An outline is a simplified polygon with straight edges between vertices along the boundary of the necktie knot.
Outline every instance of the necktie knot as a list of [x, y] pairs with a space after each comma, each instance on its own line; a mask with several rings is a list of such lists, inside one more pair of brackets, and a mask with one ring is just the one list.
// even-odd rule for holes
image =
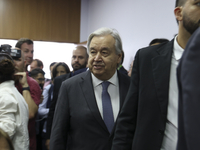
[[102, 83], [103, 91], [107, 91], [108, 87], [110, 83], [111, 82], [105, 81], [103, 82]]

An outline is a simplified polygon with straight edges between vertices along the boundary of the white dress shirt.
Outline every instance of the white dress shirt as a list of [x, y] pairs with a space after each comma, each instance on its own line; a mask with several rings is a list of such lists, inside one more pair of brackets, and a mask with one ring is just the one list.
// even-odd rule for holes
[[182, 56], [184, 49], [182, 49], [179, 45], [177, 41], [177, 36], [176, 36], [174, 41], [174, 45], [171, 63], [170, 77], [169, 90], [169, 98], [168, 105], [167, 120], [166, 127], [163, 140], [162, 146], [161, 150], [176, 150], [177, 143], [177, 139], [178, 133], [177, 134], [178, 122], [178, 100], [178, 94], [177, 77], [176, 78], [177, 71], [177, 67], [180, 60]]
[[[42, 92], [43, 98], [43, 100], [41, 104], [39, 104], [38, 113], [40, 116], [40, 118], [47, 118], [47, 116], [49, 112], [49, 108], [47, 108], [47, 104], [49, 93], [49, 89], [51, 88], [51, 84], [47, 85], [43, 90], [43, 94]], [[51, 93], [51, 99], [53, 97], [53, 93]]]
[[29, 144], [28, 125], [29, 115], [28, 106], [25, 100], [15, 87], [14, 85], [14, 81], [6, 81], [0, 84], [0, 128], [2, 129], [8, 134], [12, 141], [15, 150], [28, 150], [29, 148]]
[[[119, 93], [119, 83], [117, 75], [117, 70], [114, 75], [108, 80], [106, 80], [110, 82], [110, 85], [108, 87], [108, 92], [110, 96], [111, 100], [112, 107], [113, 111], [114, 120], [115, 122], [118, 115], [120, 106], [119, 96], [120, 98]], [[102, 87], [101, 83], [104, 81], [97, 79], [99, 78], [96, 78], [92, 73], [92, 81], [94, 89], [94, 91], [96, 99], [97, 105], [99, 109], [99, 111], [103, 119], [103, 115], [102, 100]]]
[[[47, 108], [48, 97], [49, 95], [49, 91], [52, 85], [50, 84], [48, 85], [44, 88], [42, 95], [43, 93], [43, 98], [44, 98], [42, 103], [39, 105], [38, 114], [41, 119], [38, 120], [46, 119], [48, 115], [49, 111], [49, 108]], [[45, 121], [44, 124], [43, 128], [43, 132], [47, 133], [46, 132], [46, 125], [47, 121]], [[51, 101], [53, 97], [53, 91], [51, 94]]]

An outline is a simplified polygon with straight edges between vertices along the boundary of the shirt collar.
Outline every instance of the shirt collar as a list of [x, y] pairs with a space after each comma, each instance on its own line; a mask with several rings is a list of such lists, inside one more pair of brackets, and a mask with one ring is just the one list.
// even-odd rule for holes
[[184, 50], [178, 43], [177, 40], [177, 36], [176, 36], [174, 41], [174, 45], [173, 56], [177, 61], [181, 59], [180, 58], [182, 57], [182, 54]]
[[[117, 79], [118, 81], [117, 75], [117, 71], [115, 71], [115, 74], [108, 80], [106, 81], [108, 81], [115, 86], [118, 86], [118, 82]], [[92, 75], [92, 80], [94, 88], [95, 87], [99, 86], [103, 81], [97, 78], [93, 75], [93, 73], [91, 73]]]

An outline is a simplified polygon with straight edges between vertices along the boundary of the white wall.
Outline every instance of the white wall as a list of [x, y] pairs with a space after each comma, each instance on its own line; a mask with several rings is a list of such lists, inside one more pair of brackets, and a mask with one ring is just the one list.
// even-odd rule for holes
[[101, 27], [109, 27], [114, 28], [118, 30], [121, 36], [123, 43], [123, 48], [125, 52], [125, 58], [123, 66], [128, 69], [131, 62], [134, 58], [136, 51], [140, 48], [147, 46], [152, 39], [157, 38], [167, 38], [171, 40], [178, 31], [178, 27], [174, 16], [174, 12], [175, 0], [82, 0], [81, 9], [81, 14], [82, 12], [81, 19], [81, 42], [86, 40], [90, 33]]
[[81, 3], [81, 13], [80, 28], [80, 42], [82, 42], [87, 41], [88, 31], [88, 5], [89, 3], [88, 2], [90, 1], [86, 0], [82, 0]]

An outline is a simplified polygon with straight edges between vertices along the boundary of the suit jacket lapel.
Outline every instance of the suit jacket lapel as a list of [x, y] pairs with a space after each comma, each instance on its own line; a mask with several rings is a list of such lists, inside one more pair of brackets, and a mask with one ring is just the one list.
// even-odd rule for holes
[[172, 54], [173, 50], [173, 46], [174, 40], [170, 41], [170, 42], [159, 49], [157, 50], [158, 54], [158, 56], [157, 56], [152, 59], [153, 73], [154, 81], [157, 92], [157, 96], [159, 101], [162, 114], [166, 116], [167, 115], [167, 111], [169, 90], [169, 85], [170, 71]]
[[82, 81], [80, 83], [81, 88], [83, 92], [85, 99], [86, 100], [88, 105], [90, 109], [92, 114], [93, 114], [95, 118], [103, 128], [105, 130], [108, 132], [107, 128], [102, 118], [97, 105], [95, 96], [93, 87], [92, 83], [91, 72], [89, 71], [88, 70], [83, 78], [82, 76]]

